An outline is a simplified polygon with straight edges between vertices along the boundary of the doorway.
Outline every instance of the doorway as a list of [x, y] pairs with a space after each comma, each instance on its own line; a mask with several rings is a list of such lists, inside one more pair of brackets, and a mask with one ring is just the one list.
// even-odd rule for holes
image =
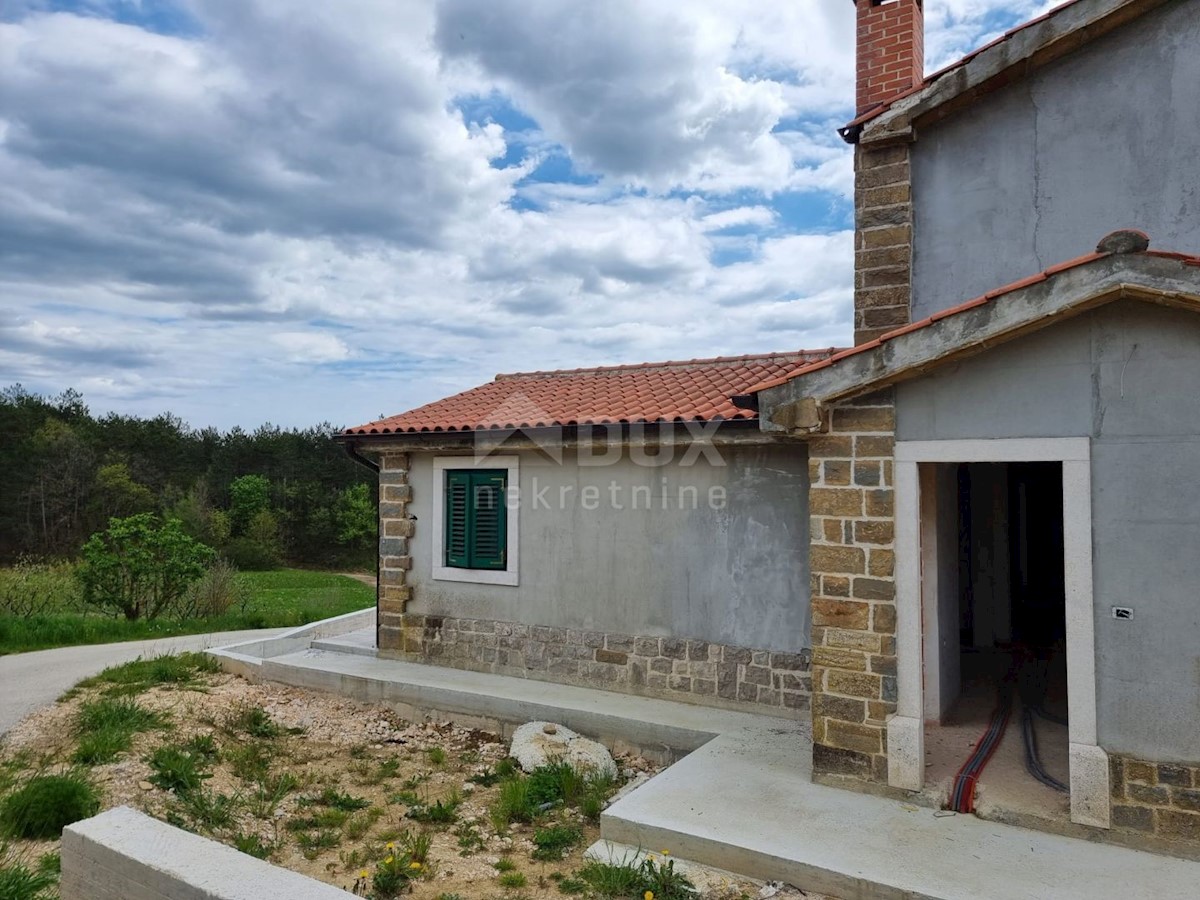
[[939, 617], [926, 626], [942, 657], [935, 705], [926, 704], [927, 784], [946, 808], [968, 813], [984, 807], [1010, 818], [1069, 819], [1068, 724], [1062, 463], [1053, 461], [1013, 462], [929, 463], [925, 479], [936, 496], [936, 545], [931, 562], [938, 567]]
[[[939, 749], [931, 738], [959, 723], [960, 734], [951, 736], [958, 764], [984, 740], [984, 728], [1008, 692], [1018, 724], [1010, 779], [1001, 766], [992, 772], [995, 781], [1028, 787], [1028, 796], [1014, 797], [1019, 806], [1099, 827], [1109, 826], [1108, 759], [1097, 743], [1094, 627], [1092, 602], [1090, 441], [1086, 438], [897, 442], [895, 459], [898, 712], [888, 720], [889, 784], [910, 790], [934, 791]], [[1021, 745], [1025, 712], [1035, 717], [1033, 731], [1046, 773], [1070, 791], [1066, 794], [1029, 775]], [[990, 788], [993, 801], [1004, 791]]]

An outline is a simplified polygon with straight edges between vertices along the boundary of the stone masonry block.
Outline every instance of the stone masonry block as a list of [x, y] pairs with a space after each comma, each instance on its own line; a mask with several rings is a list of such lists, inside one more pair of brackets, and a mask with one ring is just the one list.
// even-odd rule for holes
[[855, 547], [839, 547], [823, 545], [813, 545], [810, 549], [810, 566], [813, 571], [827, 573], [861, 574], [865, 572], [865, 553], [862, 549]]
[[864, 505], [863, 491], [853, 488], [811, 488], [809, 494], [810, 514], [816, 516], [827, 516], [856, 517], [863, 515]]
[[812, 599], [812, 621], [816, 625], [863, 631], [869, 629], [870, 611], [870, 604], [834, 598], [817, 597]]
[[869, 754], [882, 752], [882, 733], [880, 727], [840, 721], [836, 719], [827, 719], [825, 726], [825, 742], [830, 745]]
[[828, 690], [832, 693], [841, 695], [866, 699], [887, 699], [882, 696], [881, 676], [831, 669], [827, 672], [826, 681]]

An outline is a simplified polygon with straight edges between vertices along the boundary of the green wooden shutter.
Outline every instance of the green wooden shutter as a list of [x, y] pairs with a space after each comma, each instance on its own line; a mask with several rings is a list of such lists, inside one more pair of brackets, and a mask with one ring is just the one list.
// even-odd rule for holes
[[470, 519], [471, 473], [464, 471], [448, 471], [446, 475], [444, 515], [445, 519], [444, 551], [446, 566], [463, 567], [470, 567]]
[[448, 470], [446, 474], [444, 514], [444, 546], [445, 566], [476, 569], [504, 569], [507, 561], [506, 504], [507, 470]]
[[506, 518], [505, 493], [507, 473], [502, 469], [472, 472], [472, 507], [473, 517], [472, 528], [471, 567], [478, 569], [504, 569], [506, 564]]

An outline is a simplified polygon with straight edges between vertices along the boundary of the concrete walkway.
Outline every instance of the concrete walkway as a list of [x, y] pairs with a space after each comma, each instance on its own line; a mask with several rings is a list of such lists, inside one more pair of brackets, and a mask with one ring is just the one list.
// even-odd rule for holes
[[95, 674], [108, 667], [139, 658], [191, 650], [203, 650], [230, 643], [272, 637], [284, 629], [264, 629], [172, 637], [141, 641], [69, 647], [0, 656], [0, 737], [22, 719], [37, 709], [53, 703], [57, 697], [80, 680]]
[[905, 803], [814, 784], [810, 779], [810, 747], [783, 730], [754, 728], [720, 736], [614, 804], [602, 816], [601, 837], [617, 846], [593, 846], [593, 856], [620, 856], [636, 848], [667, 849], [675, 856], [754, 877], [778, 880], [848, 900], [1004, 898], [1008, 900], [1127, 900], [1192, 900], [1200, 895], [1200, 863], [1004, 825], [968, 816], [948, 815]]
[[967, 816], [948, 816], [914, 805], [811, 783], [811, 735], [806, 720], [795, 721], [533, 680], [376, 658], [371, 629], [352, 628], [348, 619], [341, 629], [331, 622], [301, 650], [298, 635], [214, 652], [230, 669], [266, 679], [386, 704], [410, 719], [430, 715], [506, 734], [518, 723], [551, 719], [611, 745], [622, 742], [667, 759], [694, 751], [613, 804], [601, 817], [601, 842], [588, 851], [592, 856], [620, 858], [644, 850], [668, 850], [677, 858], [765, 880], [778, 880], [847, 900], [1004, 898], [1008, 900], [1133, 900], [1185, 900], [1200, 896], [1200, 863], [1004, 825]]

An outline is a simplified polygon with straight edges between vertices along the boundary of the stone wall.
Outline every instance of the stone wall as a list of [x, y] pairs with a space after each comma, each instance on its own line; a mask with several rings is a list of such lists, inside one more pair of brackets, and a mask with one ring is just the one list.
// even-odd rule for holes
[[865, 343], [889, 331], [909, 323], [912, 270], [913, 220], [909, 144], [879, 147], [857, 145], [855, 152], [855, 344]]
[[810, 480], [812, 611], [812, 702], [815, 775], [849, 775], [870, 781], [887, 782], [886, 717], [896, 711], [896, 650], [895, 631], [893, 465], [895, 416], [891, 390], [832, 409], [828, 431], [809, 440]]
[[412, 496], [409, 481], [409, 459], [406, 453], [386, 453], [380, 457], [379, 488], [380, 492], [379, 513], [379, 533], [378, 646], [382, 649], [400, 650], [402, 646], [405, 606], [411, 598], [411, 589], [407, 583], [407, 577], [412, 565], [410, 541], [414, 533], [415, 521], [410, 518], [408, 508]]
[[1113, 828], [1150, 835], [1166, 840], [1200, 842], [1200, 765], [1147, 762], [1126, 757], [1110, 756], [1111, 819]]
[[751, 703], [761, 712], [788, 716], [808, 706], [810, 691], [810, 653], [788, 653], [729, 646], [700, 640], [618, 634], [506, 622], [408, 614], [403, 617], [402, 658], [451, 667], [551, 681], [730, 708], [742, 708]]

